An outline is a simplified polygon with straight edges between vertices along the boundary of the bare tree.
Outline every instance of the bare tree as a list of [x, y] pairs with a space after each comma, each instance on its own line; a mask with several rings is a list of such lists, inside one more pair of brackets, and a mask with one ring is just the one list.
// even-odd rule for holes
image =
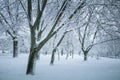
[[[45, 15], [45, 10], [49, 4], [47, 3], [50, 3], [49, 0], [39, 0], [35, 1], [31, 0], [28, 0], [27, 3], [27, 11], [26, 9], [23, 5], [22, 1], [20, 1], [22, 6], [24, 10], [24, 11], [28, 12], [26, 14], [28, 19], [29, 29], [30, 27], [31, 42], [30, 53], [28, 62], [26, 74], [34, 74], [34, 68], [36, 60], [36, 57], [40, 54], [38, 53], [45, 44], [60, 30], [63, 26], [64, 25], [66, 24], [66, 20], [63, 24], [59, 24], [67, 5], [69, 0], [63, 0], [63, 1], [58, 10], [57, 9], [57, 14], [56, 14], [52, 25], [45, 25], [48, 23], [46, 22], [45, 24], [44, 13]], [[48, 30], [50, 30], [46, 35], [45, 37], [45, 34], [43, 39], [38, 39], [44, 36], [43, 35], [46, 29], [46, 26], [48, 26], [52, 27]], [[84, 2], [81, 3], [80, 1], [79, 5], [81, 5], [77, 8], [79, 9], [83, 7], [84, 3]], [[33, 15], [33, 13], [35, 14], [34, 10], [38, 10], [36, 11], [36, 15], [37, 16]], [[33, 3], [37, 5], [35, 6], [33, 6]], [[73, 16], [72, 14], [70, 18]], [[59, 25], [61, 26], [58, 26]]]
[[[105, 33], [107, 37], [104, 39], [108, 39], [107, 40], [102, 42], [105, 42], [103, 43], [108, 42], [108, 46], [109, 45], [111, 45], [112, 48], [113, 47], [114, 47], [114, 48], [113, 48], [110, 49], [109, 50], [110, 46], [108, 47], [108, 52], [111, 52], [111, 53], [108, 54], [109, 55], [113, 55], [111, 54], [113, 52], [109, 51], [111, 50], [114, 51], [114, 55], [116, 54], [116, 52], [117, 50], [118, 52], [117, 47], [116, 50], [113, 49], [116, 47], [115, 46], [118, 44], [114, 44], [114, 46], [113, 43], [118, 42], [119, 38], [120, 38], [119, 33], [120, 35], [120, 26], [119, 28], [120, 22], [119, 23], [120, 17], [120, 15], [119, 17], [120, 11], [120, 3], [119, 5], [120, 1], [118, 0], [104, 0], [104, 3], [91, 4], [95, 7], [98, 7], [98, 8], [99, 9], [95, 10], [96, 14], [99, 15], [98, 19], [98, 23], [100, 27], [103, 31], [102, 30], [102, 34]], [[99, 8], [98, 6], [100, 6]], [[116, 46], [118, 47], [120, 46]]]
[[[87, 29], [88, 27], [86, 26], [84, 30], [83, 36], [81, 36], [81, 33], [79, 29], [78, 35], [79, 35], [79, 41], [81, 45], [81, 48], [84, 54], [84, 61], [86, 61], [87, 60], [87, 56], [89, 52], [92, 48], [94, 46], [94, 42], [96, 37], [96, 34], [97, 34], [97, 28], [96, 31], [93, 33], [93, 37], [91, 38], [91, 43], [90, 44], [89, 43], [88, 44], [85, 44], [86, 41], [86, 38], [88, 35], [87, 35]], [[88, 45], [86, 48], [85, 45]], [[89, 44], [89, 45], [88, 44]]]
[[[96, 37], [98, 30], [98, 26], [95, 25], [95, 23], [92, 23], [93, 15], [94, 11], [94, 7], [92, 10], [91, 7], [89, 7], [87, 12], [88, 13], [84, 15], [87, 15], [83, 18], [84, 22], [82, 26], [77, 25], [79, 26], [77, 29], [78, 37], [81, 47], [81, 49], [84, 55], [84, 61], [88, 60], [87, 59], [87, 56], [89, 52], [92, 48], [94, 45]], [[86, 20], [87, 18], [87, 22]]]
[[4, 31], [8, 33], [11, 37], [13, 41], [13, 57], [17, 57], [18, 53], [18, 38], [17, 40], [18, 35], [18, 31], [20, 28], [20, 24], [21, 20], [20, 22], [21, 18], [19, 13], [19, 9], [20, 5], [19, 7], [19, 2], [16, 0], [11, 1], [7, 0], [3, 1], [0, 2], [4, 4], [1, 6], [0, 17], [1, 17], [1, 21], [0, 21], [3, 27]]
[[53, 50], [52, 49], [52, 54], [50, 64], [53, 65], [54, 63], [55, 57], [55, 53], [57, 49], [61, 43], [67, 33], [71, 31], [70, 29], [69, 31], [65, 31], [58, 42], [55, 46]]
[[[37, 14], [36, 18], [34, 22], [32, 20], [35, 16], [32, 15], [33, 9], [32, 0], [28, 0], [27, 3], [28, 1], [28, 10], [27, 8], [28, 16], [28, 20], [30, 29], [31, 37], [31, 45], [29, 58], [28, 63], [27, 70], [26, 74], [34, 74], [34, 68], [36, 57], [37, 55], [38, 57], [38, 53], [39, 51], [51, 37], [57, 33], [61, 27], [60, 27], [56, 30], [55, 31], [56, 26], [59, 21], [59, 20], [61, 17], [66, 7], [68, 0], [64, 0], [62, 4], [62, 5], [58, 11], [58, 12], [55, 19], [54, 24], [53, 24], [51, 29], [45, 38], [37, 44], [36, 41], [37, 41], [36, 39], [36, 35], [39, 37], [41, 36], [43, 31], [44, 31], [45, 28], [42, 28], [40, 29], [41, 26], [40, 25], [42, 16], [43, 16], [44, 11], [47, 4], [47, 1], [49, 0], [45, 0], [43, 1], [37, 0], [36, 5], [37, 3]], [[38, 30], [38, 34], [36, 34], [36, 30], [37, 32]]]

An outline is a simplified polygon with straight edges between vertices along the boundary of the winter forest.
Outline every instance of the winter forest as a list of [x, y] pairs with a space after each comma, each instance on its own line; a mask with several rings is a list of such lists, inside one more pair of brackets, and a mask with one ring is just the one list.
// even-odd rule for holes
[[120, 0], [0, 0], [0, 80], [120, 80]]

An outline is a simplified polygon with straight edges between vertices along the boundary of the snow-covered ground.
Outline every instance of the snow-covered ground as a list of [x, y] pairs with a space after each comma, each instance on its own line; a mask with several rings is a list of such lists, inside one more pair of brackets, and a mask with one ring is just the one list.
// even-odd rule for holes
[[40, 60], [39, 59], [36, 63], [35, 75], [31, 76], [32, 75], [25, 75], [26, 69], [27, 64], [28, 56], [27, 54], [20, 54], [18, 58], [12, 58], [12, 55], [8, 54], [9, 55], [0, 55], [0, 80], [120, 80], [120, 59], [102, 58], [101, 57], [98, 61], [96, 58], [90, 58], [90, 56], [87, 62], [83, 61], [83, 57], [81, 57], [76, 55], [75, 54], [74, 59], [70, 58], [69, 57], [67, 61], [65, 58], [65, 56], [61, 57], [60, 61], [59, 62], [56, 58], [55, 65], [51, 66], [49, 65], [50, 59], [50, 55], [45, 55], [47, 56], [41, 55]]

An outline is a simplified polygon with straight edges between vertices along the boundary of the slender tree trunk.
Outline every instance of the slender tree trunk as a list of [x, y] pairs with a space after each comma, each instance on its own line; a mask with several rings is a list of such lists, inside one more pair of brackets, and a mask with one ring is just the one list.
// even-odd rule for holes
[[61, 56], [63, 56], [64, 53], [62, 48], [61, 52]]
[[17, 38], [14, 38], [13, 41], [13, 56], [14, 58], [18, 56], [18, 43]]
[[50, 65], [53, 65], [54, 64], [55, 56], [56, 49], [53, 49], [51, 58]]
[[58, 62], [60, 59], [60, 54], [58, 50]]
[[84, 61], [87, 61], [87, 55], [84, 55]]
[[85, 50], [84, 55], [84, 61], [87, 61], [87, 52]]
[[69, 55], [69, 53], [66, 54], [66, 59], [68, 59]]
[[81, 55], [81, 52], [79, 50], [78, 54]]
[[74, 57], [74, 50], [72, 50], [72, 60]]

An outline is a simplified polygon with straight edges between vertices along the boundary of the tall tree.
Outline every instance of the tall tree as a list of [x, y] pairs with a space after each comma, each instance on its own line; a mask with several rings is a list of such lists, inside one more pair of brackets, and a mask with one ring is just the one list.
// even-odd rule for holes
[[3, 1], [5, 0], [1, 1], [1, 2], [3, 5], [1, 7], [0, 15], [1, 19], [0, 23], [1, 23], [3, 27], [1, 28], [5, 30], [4, 31], [8, 33], [11, 37], [13, 41], [13, 57], [17, 57], [18, 53], [18, 38], [17, 40], [18, 35], [18, 31], [20, 28], [20, 23], [19, 25], [20, 21], [20, 17], [21, 19], [19, 12], [19, 2], [16, 0], [11, 1], [7, 0]]
[[[98, 27], [97, 22], [96, 16], [94, 16], [94, 10], [95, 8], [94, 7], [86, 6], [85, 10], [87, 10], [82, 13], [84, 13], [82, 17], [79, 17], [82, 19], [78, 19], [84, 23], [79, 24], [79, 22], [77, 23], [78, 27], [79, 28], [76, 28], [78, 36], [79, 41], [81, 46], [81, 49], [84, 55], [84, 61], [88, 60], [87, 59], [87, 56], [89, 52], [92, 48], [94, 45], [96, 38], [97, 34], [99, 27], [98, 29], [99, 25]], [[94, 19], [94, 23], [93, 21]]]
[[[51, 29], [45, 38], [37, 44], [36, 36], [37, 34], [37, 37], [41, 37], [43, 30], [44, 32], [45, 27], [44, 29], [42, 28], [41, 28], [40, 24], [42, 20], [41, 19], [43, 15], [45, 8], [47, 4], [48, 0], [40, 0], [42, 1], [38, 0], [36, 1], [37, 7], [37, 15], [34, 22], [32, 20], [35, 16], [32, 15], [33, 9], [33, 7], [32, 0], [28, 0], [27, 3], [28, 1], [28, 10], [27, 8], [28, 16], [28, 21], [30, 29], [31, 37], [31, 45], [29, 58], [28, 63], [27, 70], [26, 74], [34, 74], [34, 68], [36, 57], [37, 56], [39, 51], [52, 36], [55, 35], [60, 28], [59, 28], [56, 30], [55, 31], [56, 26], [59, 21], [59, 20], [61, 17], [66, 7], [68, 0], [64, 0], [60, 8], [61, 9], [59, 9], [54, 22]], [[38, 33], [35, 32], [38, 31]]]
[[[45, 19], [46, 16], [45, 15], [47, 10], [50, 10], [46, 8], [48, 8], [49, 7], [50, 9], [49, 4], [52, 2], [48, 0], [39, 0], [35, 1], [31, 0], [27, 0], [27, 11], [23, 5], [22, 5], [23, 9], [28, 13], [26, 13], [27, 15], [29, 27], [30, 28], [31, 42], [30, 53], [28, 62], [26, 74], [34, 74], [34, 68], [36, 60], [36, 57], [40, 54], [38, 53], [47, 42], [62, 28], [66, 23], [68, 19], [63, 22], [62, 22], [61, 21], [62, 17], [64, 17], [63, 13], [65, 12], [66, 7], [68, 7], [67, 5], [69, 1], [70, 0], [66, 0], [60, 1], [60, 5], [57, 10], [56, 15], [54, 12], [52, 15], [53, 16], [55, 14], [55, 17], [51, 20], [54, 22], [50, 22], [48, 16], [47, 19], [48, 21], [47, 23]], [[78, 9], [82, 8], [84, 4], [84, 2], [80, 2], [79, 5]], [[49, 26], [49, 29], [48, 33], [44, 32], [47, 30], [48, 27]], [[48, 23], [49, 22], [54, 24], [50, 25], [49, 25], [48, 24]], [[73, 16], [72, 14], [70, 18]], [[61, 25], [60, 22], [63, 23]], [[34, 2], [35, 6], [33, 4]], [[53, 8], [55, 11], [54, 7]], [[36, 10], [38, 11], [33, 11]], [[21, 3], [22, 4], [22, 0]], [[49, 17], [51, 17], [50, 15]], [[34, 14], [36, 15], [33, 15]]]
[[55, 58], [55, 54], [57, 50], [57, 49], [63, 40], [65, 36], [68, 32], [73, 31], [71, 30], [67, 31], [66, 30], [60, 38], [58, 42], [55, 46], [53, 50], [52, 51], [51, 59], [50, 64], [53, 65], [54, 63]]

